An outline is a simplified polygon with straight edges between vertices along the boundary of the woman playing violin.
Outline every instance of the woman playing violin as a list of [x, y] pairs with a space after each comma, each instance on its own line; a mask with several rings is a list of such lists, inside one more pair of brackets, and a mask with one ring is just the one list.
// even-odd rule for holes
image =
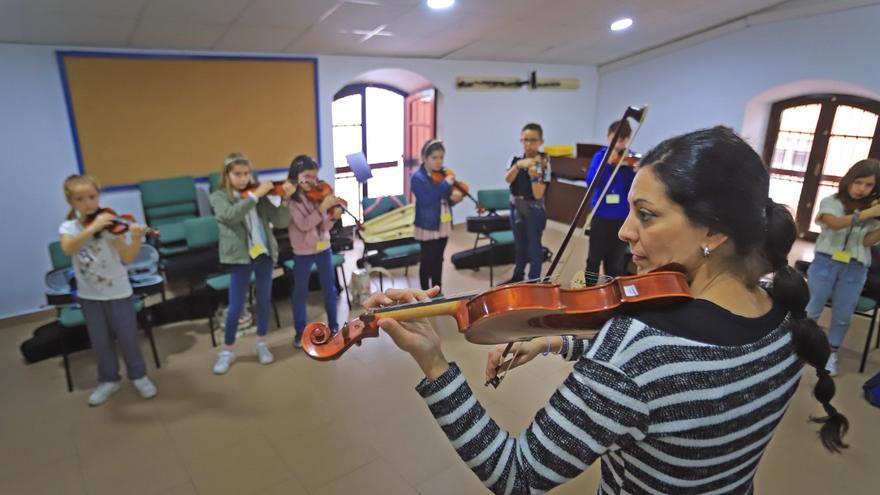
[[[769, 176], [757, 154], [728, 128], [716, 127], [665, 140], [644, 157], [629, 195], [630, 212], [618, 234], [631, 248], [640, 273], [672, 263], [683, 265], [695, 299], [651, 311], [611, 319], [591, 342], [564, 338], [543, 338], [520, 345], [519, 365], [542, 353], [554, 352], [576, 363], [572, 372], [522, 435], [511, 435], [500, 428], [478, 402], [459, 368], [445, 358], [439, 336], [426, 321], [400, 322], [385, 317], [377, 322], [400, 348], [410, 353], [427, 377], [416, 387], [463, 460], [494, 493], [525, 493], [546, 491], [575, 477], [600, 458], [602, 465], [599, 493], [751, 493], [759, 461], [798, 385], [804, 361], [815, 368], [819, 380], [813, 392], [828, 414], [819, 420], [821, 441], [828, 450], [840, 451], [848, 422], [831, 406], [835, 385], [823, 367], [830, 351], [822, 330], [803, 311], [810, 296], [805, 282], [786, 262], [797, 232], [788, 210], [768, 198]], [[437, 288], [426, 291], [404, 289], [374, 295], [365, 305], [372, 308], [434, 297]], [[758, 284], [760, 275], [773, 271], [773, 289], [767, 290]], [[490, 352], [487, 375], [494, 374], [500, 350]]]
[[[452, 215], [451, 206], [463, 199], [462, 191], [454, 187], [455, 176], [444, 169], [445, 147], [440, 140], [433, 139], [424, 144], [421, 153], [422, 163], [418, 170], [411, 176], [411, 189], [415, 197], [415, 225], [413, 237], [420, 242], [420, 258], [419, 275], [421, 287], [424, 291], [435, 285], [442, 287], [443, 254], [452, 228]], [[437, 175], [440, 180], [434, 180], [433, 175]]]
[[293, 159], [289, 171], [289, 181], [298, 185], [298, 190], [291, 196], [289, 233], [289, 237], [294, 253], [294, 286], [292, 299], [294, 327], [295, 332], [293, 343], [296, 348], [301, 347], [301, 336], [307, 322], [306, 303], [308, 292], [308, 283], [312, 267], [316, 265], [323, 294], [329, 327], [335, 332], [338, 327], [337, 318], [337, 298], [335, 272], [329, 232], [333, 225], [341, 216], [343, 212], [342, 208], [334, 208], [341, 203], [333, 194], [317, 195], [308, 194], [319, 188], [318, 174], [319, 164], [309, 156], [299, 155]]
[[816, 243], [814, 260], [807, 272], [811, 297], [807, 309], [808, 317], [817, 321], [830, 296], [833, 302], [832, 314], [828, 337], [832, 352], [825, 367], [833, 377], [838, 373], [838, 362], [837, 351], [844, 339], [853, 313], [865, 283], [871, 262], [870, 247], [880, 241], [880, 205], [873, 204], [880, 195], [880, 160], [866, 159], [855, 163], [841, 180], [838, 192], [821, 200], [815, 222], [822, 228]]

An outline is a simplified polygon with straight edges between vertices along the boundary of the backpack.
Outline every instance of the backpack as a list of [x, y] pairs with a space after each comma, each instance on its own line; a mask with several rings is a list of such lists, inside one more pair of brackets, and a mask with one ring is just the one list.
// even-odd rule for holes
[[877, 407], [880, 407], [880, 373], [877, 373], [863, 384], [863, 387], [865, 398], [869, 403]]

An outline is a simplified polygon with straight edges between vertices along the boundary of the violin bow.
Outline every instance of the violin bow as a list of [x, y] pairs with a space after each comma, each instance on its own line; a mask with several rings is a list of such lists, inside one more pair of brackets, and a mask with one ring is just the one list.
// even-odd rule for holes
[[[540, 280], [550, 280], [564, 253], [577, 227], [578, 220], [583, 214], [591, 197], [598, 187], [599, 180], [604, 174], [610, 164], [609, 162], [620, 136], [622, 126], [618, 126], [607, 149], [593, 181], [589, 185], [573, 218], [570, 226], [546, 274]], [[624, 113], [621, 122], [631, 118], [637, 121], [638, 126], [633, 133], [634, 138], [644, 121], [647, 111], [647, 105], [640, 108], [629, 106]], [[597, 203], [601, 202], [607, 192], [608, 188], [618, 169], [622, 165], [628, 151], [627, 148], [614, 170], [610, 178], [602, 192]], [[512, 365], [514, 359], [511, 359], [503, 374], [498, 374], [486, 384], [497, 388]], [[502, 353], [501, 362], [503, 363], [505, 358], [510, 352], [514, 343], [509, 342]], [[591, 210], [584, 227], [589, 227], [595, 210]]]

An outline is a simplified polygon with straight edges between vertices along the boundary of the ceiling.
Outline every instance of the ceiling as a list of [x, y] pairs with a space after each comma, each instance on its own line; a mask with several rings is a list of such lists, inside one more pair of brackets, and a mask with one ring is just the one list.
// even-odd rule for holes
[[[845, 9], [880, 1], [847, 0], [458, 0], [452, 8], [442, 11], [429, 10], [421, 0], [0, 0], [0, 42], [145, 49], [162, 49], [406, 57], [574, 64], [601, 66], [736, 22], [745, 27], [750, 19], [780, 19]], [[620, 17], [633, 17], [635, 25], [625, 32], [610, 32], [608, 25]], [[383, 30], [366, 40], [364, 33], [374, 32], [384, 25]]]

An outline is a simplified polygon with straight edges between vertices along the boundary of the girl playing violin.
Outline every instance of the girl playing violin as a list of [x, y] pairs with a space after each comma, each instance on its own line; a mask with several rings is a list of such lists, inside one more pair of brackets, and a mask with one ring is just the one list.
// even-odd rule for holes
[[[231, 153], [224, 161], [219, 187], [209, 198], [219, 226], [219, 248], [220, 262], [230, 267], [230, 278], [224, 345], [213, 368], [214, 374], [225, 374], [235, 359], [234, 347], [239, 320], [251, 281], [251, 274], [255, 274], [257, 314], [257, 334], [254, 350], [261, 364], [270, 364], [274, 359], [265, 340], [270, 315], [272, 274], [278, 255], [277, 242], [272, 232], [272, 227], [287, 227], [290, 216], [286, 199], [276, 206], [265, 197], [275, 188], [272, 182], [260, 182], [254, 189], [252, 182], [255, 177], [251, 163], [242, 153]], [[283, 186], [286, 197], [296, 192], [296, 186], [286, 182]]]
[[[849, 422], [831, 405], [835, 384], [823, 367], [831, 351], [822, 331], [803, 311], [810, 296], [805, 281], [787, 263], [787, 255], [796, 237], [796, 228], [787, 208], [768, 199], [769, 177], [759, 156], [728, 128], [716, 127], [665, 140], [644, 157], [629, 195], [630, 212], [618, 234], [631, 248], [640, 273], [673, 263], [683, 266], [695, 299], [655, 310], [611, 319], [591, 342], [547, 337], [520, 345], [529, 349], [521, 363], [541, 353], [555, 352], [576, 363], [572, 372], [520, 437], [502, 430], [475, 397], [459, 368], [444, 357], [439, 336], [426, 321], [400, 322], [384, 317], [377, 322], [400, 348], [410, 353], [427, 376], [416, 388], [469, 468], [495, 493], [542, 493], [577, 476], [599, 458], [602, 464], [599, 493], [751, 493], [759, 461], [798, 386], [804, 362], [814, 367], [819, 380], [813, 392], [828, 416], [813, 420], [821, 424], [820, 438], [827, 449], [838, 452]], [[391, 290], [373, 296], [364, 306], [377, 307], [433, 297], [438, 290]], [[764, 289], [757, 281], [767, 272], [774, 272], [772, 289]], [[500, 351], [490, 354], [489, 376], [494, 373]]]
[[329, 325], [334, 333], [338, 328], [337, 315], [337, 297], [335, 273], [330, 245], [330, 229], [343, 213], [342, 208], [333, 208], [341, 203], [333, 194], [328, 194], [318, 203], [309, 199], [307, 194], [318, 186], [318, 176], [319, 164], [307, 155], [299, 155], [293, 159], [289, 171], [289, 181], [300, 186], [292, 198], [290, 212], [289, 237], [294, 253], [294, 288], [293, 292], [294, 346], [301, 349], [301, 337], [307, 323], [306, 301], [308, 293], [308, 283], [312, 268], [316, 263]]
[[439, 181], [433, 180], [432, 173], [442, 174], [446, 149], [441, 140], [431, 139], [424, 144], [421, 153], [422, 163], [418, 170], [411, 176], [411, 189], [415, 197], [415, 225], [413, 237], [420, 242], [420, 260], [419, 275], [421, 287], [424, 291], [433, 286], [442, 287], [443, 254], [452, 228], [452, 215], [451, 206], [463, 199], [463, 193], [454, 187], [455, 175], [449, 174]]
[[838, 350], [843, 341], [849, 327], [850, 321], [865, 283], [871, 262], [870, 247], [880, 241], [880, 205], [871, 205], [880, 195], [880, 160], [866, 159], [858, 162], [849, 169], [840, 182], [838, 192], [821, 200], [815, 221], [822, 229], [815, 246], [815, 258], [808, 270], [808, 282], [811, 296], [807, 309], [808, 317], [817, 321], [830, 296], [832, 303], [832, 314], [828, 338], [832, 351], [825, 368], [834, 377], [838, 371]]
[[126, 241], [125, 236], [112, 234], [107, 229], [115, 224], [115, 214], [99, 213], [86, 227], [82, 220], [99, 210], [100, 184], [91, 176], [70, 175], [64, 182], [64, 194], [71, 208], [66, 220], [59, 228], [61, 247], [64, 253], [72, 258], [79, 299], [92, 347], [97, 358], [99, 384], [87, 400], [90, 406], [100, 405], [121, 387], [114, 335], [121, 351], [127, 368], [127, 375], [138, 392], [144, 399], [156, 396], [157, 390], [146, 374], [146, 366], [140, 349], [137, 331], [137, 322], [132, 289], [124, 263], [131, 263], [139, 253], [145, 228], [138, 223], [129, 224], [130, 240]]

